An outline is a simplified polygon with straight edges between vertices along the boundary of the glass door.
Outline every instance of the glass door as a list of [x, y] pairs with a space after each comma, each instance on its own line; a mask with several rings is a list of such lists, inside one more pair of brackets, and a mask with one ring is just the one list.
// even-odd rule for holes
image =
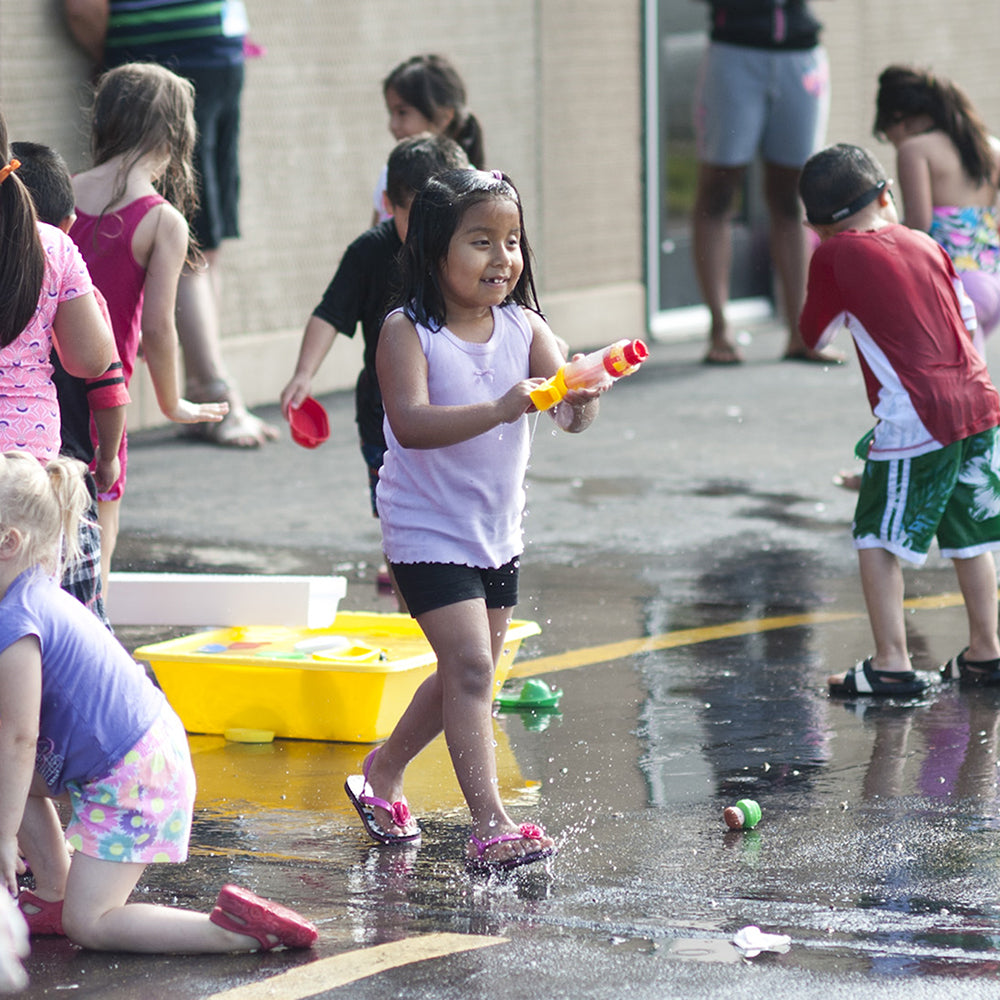
[[[649, 326], [654, 333], [693, 328], [708, 329], [708, 311], [701, 303], [692, 256], [691, 220], [696, 190], [697, 164], [692, 105], [703, 53], [707, 42], [708, 4], [689, 0], [645, 0], [646, 92], [646, 256]], [[761, 201], [759, 167], [754, 163], [748, 170], [744, 193], [734, 221], [730, 314], [732, 321], [768, 316], [772, 312], [770, 259], [767, 247], [766, 215]]]

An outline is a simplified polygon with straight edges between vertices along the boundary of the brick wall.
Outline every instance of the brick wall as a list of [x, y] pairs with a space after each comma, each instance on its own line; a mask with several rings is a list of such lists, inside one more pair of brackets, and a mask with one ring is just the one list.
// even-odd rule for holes
[[883, 0], [877, 4], [858, 0], [816, 1], [813, 8], [825, 24], [824, 41], [831, 61], [832, 103], [828, 141], [846, 141], [866, 146], [878, 156], [891, 174], [894, 166], [894, 152], [890, 144], [879, 144], [871, 134], [877, 79], [882, 69], [893, 63], [902, 63], [930, 69], [952, 79], [963, 87], [988, 125], [1000, 134], [1000, 88], [997, 84], [997, 33], [1000, 28], [1000, 6], [990, 0], [965, 0], [961, 3], [943, 4], [935, 0]]
[[[419, 51], [440, 51], [451, 57], [466, 81], [470, 108], [483, 123], [489, 164], [505, 169], [521, 188], [546, 308], [556, 326], [564, 316], [575, 328], [559, 331], [574, 343], [591, 344], [604, 340], [602, 308], [616, 313], [624, 300], [641, 322], [641, 149], [639, 139], [641, 79], [638, 4], [514, 0], [502, 5], [436, 0], [421, 2], [314, 0], [248, 0], [253, 39], [267, 49], [265, 57], [248, 63], [244, 100], [242, 239], [224, 248], [224, 343], [227, 360], [251, 401], [273, 401], [292, 368], [302, 327], [333, 272], [345, 245], [369, 225], [373, 184], [392, 144], [381, 94], [381, 79], [399, 61]], [[88, 67], [63, 28], [60, 0], [34, 0], [0, 6], [0, 98], [13, 137], [43, 140], [61, 149], [73, 168], [85, 167], [84, 108]], [[319, 389], [351, 384], [359, 365], [357, 347], [337, 344], [323, 369]], [[139, 382], [133, 425], [158, 419]], [[577, 308], [576, 289], [586, 289], [587, 309]]]

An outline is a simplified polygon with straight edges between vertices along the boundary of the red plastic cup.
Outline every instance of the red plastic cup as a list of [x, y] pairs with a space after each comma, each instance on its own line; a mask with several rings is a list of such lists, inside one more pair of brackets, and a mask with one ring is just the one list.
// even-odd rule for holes
[[314, 398], [310, 396], [305, 398], [300, 406], [289, 410], [289, 420], [292, 438], [297, 443], [306, 448], [315, 448], [328, 439], [330, 431], [327, 414], [323, 406]]

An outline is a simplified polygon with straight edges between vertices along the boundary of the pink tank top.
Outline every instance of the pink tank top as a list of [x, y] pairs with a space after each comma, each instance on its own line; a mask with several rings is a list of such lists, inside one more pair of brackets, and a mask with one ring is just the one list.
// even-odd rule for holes
[[99, 217], [77, 210], [77, 218], [70, 232], [88, 266], [93, 282], [106, 298], [126, 385], [130, 382], [139, 348], [144, 284], [146, 271], [135, 259], [132, 252], [132, 242], [137, 225], [152, 208], [164, 202], [164, 198], [158, 195], [148, 195], [131, 202], [115, 212]]
[[[398, 443], [386, 418], [384, 429], [388, 447], [376, 487], [385, 554], [391, 563], [438, 562], [496, 569], [522, 553], [522, 517], [525, 499], [524, 480], [529, 452], [528, 417], [456, 444], [436, 449], [405, 449]], [[528, 377], [532, 331], [519, 305], [493, 308], [494, 328], [490, 340], [483, 344], [466, 342], [454, 336], [446, 327], [433, 332], [417, 324], [416, 329], [428, 366], [429, 401], [436, 405], [458, 405], [496, 400], [517, 382]]]
[[32, 319], [18, 337], [0, 351], [0, 450], [26, 450], [42, 461], [47, 461], [58, 454], [61, 442], [60, 415], [50, 360], [54, 319], [60, 303], [93, 292], [93, 287], [83, 259], [71, 240], [57, 228], [39, 222], [38, 228], [45, 256], [45, 271], [37, 309]]

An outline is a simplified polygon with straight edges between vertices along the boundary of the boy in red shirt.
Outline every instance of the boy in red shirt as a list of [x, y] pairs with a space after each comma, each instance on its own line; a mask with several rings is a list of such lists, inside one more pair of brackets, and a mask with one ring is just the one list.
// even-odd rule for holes
[[928, 684], [911, 669], [904, 624], [902, 559], [922, 564], [935, 536], [943, 555], [953, 560], [969, 619], [969, 645], [941, 669], [944, 678], [1000, 685], [997, 584], [993, 550], [1000, 548], [1000, 398], [971, 340], [976, 317], [946, 252], [927, 235], [900, 225], [884, 171], [871, 155], [859, 147], [841, 144], [822, 150], [805, 163], [799, 185], [808, 220], [822, 241], [811, 259], [806, 301], [799, 324], [804, 340], [812, 349], [827, 345], [842, 325], [847, 327], [855, 343], [871, 408], [878, 421], [864, 470], [853, 527], [863, 589], [875, 643], [875, 654], [828, 681], [832, 693], [909, 696], [921, 693]]

